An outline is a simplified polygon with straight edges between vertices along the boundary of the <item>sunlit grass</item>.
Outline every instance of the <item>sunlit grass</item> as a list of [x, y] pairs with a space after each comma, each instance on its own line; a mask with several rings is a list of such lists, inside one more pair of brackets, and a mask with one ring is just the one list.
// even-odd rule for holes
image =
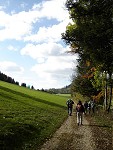
[[62, 96], [67, 98], [71, 98], [71, 94], [58, 94], [56, 95]]
[[56, 130], [61, 124], [67, 116], [66, 99], [67, 101], [66, 97], [59, 96], [29, 89], [0, 81], [0, 149], [6, 149], [10, 146], [10, 149], [34, 149], [44, 142], [46, 138], [50, 137]]

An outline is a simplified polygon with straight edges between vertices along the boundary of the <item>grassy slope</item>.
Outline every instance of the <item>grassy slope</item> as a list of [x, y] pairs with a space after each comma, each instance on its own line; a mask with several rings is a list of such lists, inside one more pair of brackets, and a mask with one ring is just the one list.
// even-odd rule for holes
[[67, 116], [66, 99], [67, 101], [66, 97], [63, 97], [46, 93], [38, 91], [32, 90], [22, 87], [0, 81], [0, 149], [6, 149], [4, 150], [13, 149], [20, 149], [18, 150], [27, 149], [32, 149], [32, 150], [36, 149], [39, 145], [43, 143], [47, 137], [51, 136], [55, 131], [61, 124]]

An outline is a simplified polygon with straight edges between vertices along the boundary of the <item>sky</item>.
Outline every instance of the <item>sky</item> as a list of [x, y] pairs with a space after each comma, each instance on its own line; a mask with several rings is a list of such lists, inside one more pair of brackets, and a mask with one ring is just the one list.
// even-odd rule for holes
[[33, 85], [35, 89], [39, 89], [60, 88], [64, 87], [70, 84], [74, 66], [76, 62], [77, 56], [67, 53], [70, 48], [64, 42], [61, 38], [61, 33], [64, 33], [66, 31], [66, 27], [71, 20], [69, 18], [69, 14], [65, 6], [65, 0], [0, 0], [0, 71], [5, 74], [11, 77], [21, 85], [21, 83], [26, 83], [27, 86], [32, 86]]

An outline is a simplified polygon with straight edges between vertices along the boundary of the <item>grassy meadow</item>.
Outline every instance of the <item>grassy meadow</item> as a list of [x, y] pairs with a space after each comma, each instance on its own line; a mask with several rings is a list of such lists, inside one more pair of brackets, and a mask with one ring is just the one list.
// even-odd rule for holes
[[68, 99], [69, 98], [71, 98], [71, 94], [55, 94], [57, 95], [65, 97]]
[[51, 137], [56, 130], [56, 129], [60, 127], [60, 126], [67, 117], [67, 110], [66, 103], [67, 97], [51, 94], [50, 94], [43, 92], [29, 89], [15, 85], [0, 81], [0, 150], [33, 150], [38, 149], [41, 144], [47, 140], [47, 138]]

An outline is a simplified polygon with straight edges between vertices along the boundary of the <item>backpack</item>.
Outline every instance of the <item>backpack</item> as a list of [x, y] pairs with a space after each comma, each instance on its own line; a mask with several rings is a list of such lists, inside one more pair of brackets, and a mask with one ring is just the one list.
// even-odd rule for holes
[[76, 108], [78, 112], [82, 110], [82, 105], [81, 104], [77, 104], [77, 107]]
[[89, 103], [85, 102], [84, 105], [84, 106], [87, 110], [88, 107], [88, 104]]
[[69, 106], [67, 107], [72, 107], [73, 101], [72, 100], [68, 100], [67, 105]]

